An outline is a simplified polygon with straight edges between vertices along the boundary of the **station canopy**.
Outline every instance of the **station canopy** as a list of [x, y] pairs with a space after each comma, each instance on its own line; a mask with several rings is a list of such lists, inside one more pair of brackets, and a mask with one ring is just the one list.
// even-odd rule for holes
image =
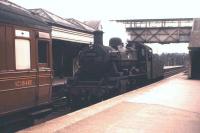
[[40, 8], [36, 9], [31, 9], [29, 10], [36, 14], [40, 16], [48, 23], [52, 25], [62, 26], [70, 29], [77, 30], [85, 32], [93, 32], [94, 30], [93, 28], [77, 20], [72, 18], [68, 19], [65, 19], [48, 11], [44, 9]]
[[61, 40], [66, 41], [79, 43], [84, 44], [92, 44], [93, 42], [93, 32], [96, 30], [86, 24], [75, 19], [69, 18], [71, 19], [65, 19], [48, 11], [44, 9], [39, 8], [37, 9], [30, 9], [31, 12], [38, 15], [46, 22], [51, 26], [52, 34], [52, 39]]

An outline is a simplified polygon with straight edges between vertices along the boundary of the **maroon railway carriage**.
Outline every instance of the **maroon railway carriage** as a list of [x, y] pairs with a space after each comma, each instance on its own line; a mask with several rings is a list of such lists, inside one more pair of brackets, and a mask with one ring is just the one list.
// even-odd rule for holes
[[0, 125], [1, 124], [6, 121], [1, 120], [3, 118], [9, 114], [13, 114], [14, 112], [18, 112], [23, 110], [26, 111], [49, 103], [51, 99], [51, 93], [52, 71], [52, 61], [50, 27], [40, 19], [23, 8], [0, 1]]

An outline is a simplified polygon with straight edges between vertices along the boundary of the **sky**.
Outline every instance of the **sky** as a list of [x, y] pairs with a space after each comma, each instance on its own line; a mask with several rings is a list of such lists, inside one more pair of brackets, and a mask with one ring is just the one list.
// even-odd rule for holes
[[[64, 18], [74, 18], [82, 21], [89, 20], [101, 20], [105, 22], [106, 20], [119, 19], [147, 19], [152, 18], [150, 19], [165, 18], [191, 18], [200, 17], [200, 11], [199, 4], [198, 0], [9, 0], [21, 6], [29, 9], [38, 8], [43, 8], [47, 10]], [[185, 51], [187, 51], [187, 44], [182, 44], [183, 47], [177, 51], [177, 52], [181, 52], [182, 48], [186, 48]], [[160, 47], [162, 46], [167, 47], [162, 49], [166, 52], [167, 48], [172, 44], [168, 44], [168, 46], [162, 45]], [[174, 50], [178, 50], [176, 49], [181, 45], [177, 44]], [[104, 31], [105, 35], [110, 33]], [[157, 50], [155, 50], [162, 53], [162, 50]], [[124, 33], [121, 33], [122, 37], [124, 37]], [[174, 51], [171, 49], [167, 52]], [[116, 31], [113, 36], [116, 36]], [[105, 27], [104, 30], [108, 30]], [[121, 32], [124, 32], [123, 28]], [[109, 26], [104, 26], [107, 27]]]
[[48, 10], [63, 17], [70, 18], [75, 18], [80, 20], [101, 19], [128, 19], [151, 18], [166, 18], [179, 17], [177, 18], [184, 17], [199, 17], [200, 8], [199, 7], [199, 0], [9, 0], [20, 5], [26, 8], [43, 8]]

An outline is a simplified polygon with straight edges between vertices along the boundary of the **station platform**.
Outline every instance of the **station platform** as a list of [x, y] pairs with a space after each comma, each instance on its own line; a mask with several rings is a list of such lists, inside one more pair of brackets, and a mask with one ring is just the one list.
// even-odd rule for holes
[[200, 80], [193, 80], [187, 79], [187, 75], [181, 73], [176, 75], [160, 81], [138, 89], [99, 103], [91, 106], [66, 115], [43, 123], [26, 129], [18, 132], [23, 133], [39, 133], [43, 132], [48, 133], [54, 132], [65, 133], [155, 133], [159, 132], [166, 133], [200, 133]]

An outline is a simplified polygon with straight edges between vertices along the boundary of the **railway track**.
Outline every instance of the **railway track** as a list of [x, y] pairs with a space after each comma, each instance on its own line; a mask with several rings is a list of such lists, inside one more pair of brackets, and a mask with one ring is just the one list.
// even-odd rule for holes
[[187, 70], [184, 66], [181, 66], [173, 68], [164, 69], [164, 78], [166, 78], [174, 75]]
[[[29, 120], [20, 122], [12, 123], [12, 125], [8, 125], [8, 126], [3, 128], [3, 131], [0, 127], [0, 132], [4, 132], [7, 133], [7, 132], [11, 133], [28, 127], [50, 120], [58, 117], [69, 113], [85, 107], [91, 105], [91, 104], [86, 105], [82, 106], [79, 107], [81, 108], [76, 109], [72, 108], [68, 102], [69, 102], [68, 100], [63, 94], [65, 92], [61, 91], [59, 91], [63, 89], [59, 88], [54, 89], [56, 90], [60, 90], [57, 92], [54, 92], [55, 94], [57, 93], [57, 95], [63, 95], [59, 100], [56, 96], [54, 96], [54, 100], [52, 108], [53, 108], [53, 111], [48, 115], [43, 118], [38, 119], [38, 118], [33, 120]], [[164, 69], [164, 78], [166, 78], [172, 76], [181, 72], [185, 71], [187, 69], [184, 67], [177, 67], [173, 68], [170, 68]], [[149, 84], [144, 84], [144, 85], [134, 88], [135, 89], [139, 88], [143, 86], [147, 85]], [[32, 121], [31, 125], [30, 122], [30, 121]], [[26, 123], [29, 122], [28, 124]], [[64, 87], [63, 85], [62, 87]]]

